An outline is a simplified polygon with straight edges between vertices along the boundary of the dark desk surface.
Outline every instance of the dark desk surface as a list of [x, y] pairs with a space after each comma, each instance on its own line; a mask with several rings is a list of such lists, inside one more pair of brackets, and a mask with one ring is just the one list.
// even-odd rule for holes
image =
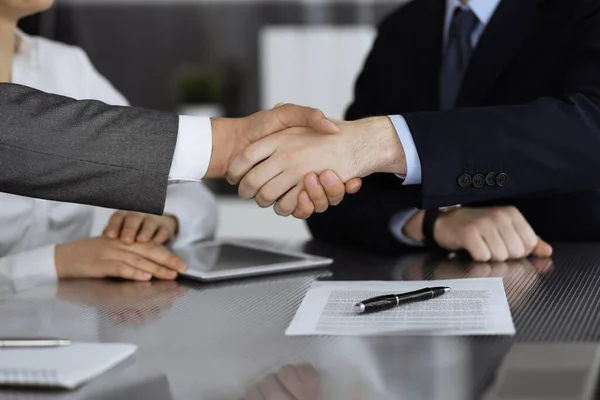
[[[331, 269], [214, 284], [191, 282], [159, 282], [137, 283], [106, 281], [68, 281], [42, 285], [21, 291], [0, 291], [0, 336], [59, 336], [78, 341], [129, 342], [140, 346], [135, 357], [75, 392], [67, 393], [0, 390], [0, 399], [56, 398], [61, 399], [137, 398], [150, 399], [237, 399], [249, 387], [281, 366], [310, 362], [315, 368], [328, 370], [327, 376], [351, 379], [350, 388], [330, 388], [341, 399], [383, 399], [376, 391], [385, 389], [394, 400], [409, 390], [411, 400], [433, 399], [437, 389], [431, 381], [451, 381], [456, 393], [445, 392], [444, 399], [465, 399], [456, 383], [468, 378], [475, 397], [479, 395], [513, 341], [579, 342], [600, 341], [600, 245], [555, 245], [554, 260], [529, 260], [499, 264], [473, 264], [463, 260], [436, 259], [428, 255], [415, 255], [399, 258], [383, 258], [313, 243], [281, 243], [276, 245], [332, 257], [336, 260]], [[283, 335], [310, 284], [316, 279], [355, 280], [444, 279], [502, 276], [517, 330], [515, 338], [500, 337], [470, 338], [466, 343], [455, 339], [386, 337], [379, 338], [287, 337]], [[460, 374], [459, 361], [465, 359], [466, 374]], [[426, 371], [429, 379], [415, 379]]]

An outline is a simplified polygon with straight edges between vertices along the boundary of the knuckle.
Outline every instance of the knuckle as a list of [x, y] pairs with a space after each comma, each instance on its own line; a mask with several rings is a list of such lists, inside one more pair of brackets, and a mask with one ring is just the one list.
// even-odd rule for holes
[[132, 264], [133, 265], [138, 266], [142, 264], [144, 260], [143, 257], [140, 256], [136, 254], [135, 254], [131, 256], [130, 261]]
[[255, 155], [255, 151], [253, 147], [254, 146], [249, 146], [245, 148], [244, 148], [241, 153], [241, 158], [244, 162], [248, 163], [252, 163], [256, 156]]
[[528, 237], [525, 242], [525, 245], [527, 249], [531, 250], [535, 248], [537, 246], [538, 242], [537, 238], [535, 237]]
[[478, 246], [473, 246], [467, 249], [473, 259], [474, 260], [478, 262], [485, 262], [489, 261], [491, 256], [490, 255], [486, 250]]
[[313, 107], [310, 112], [310, 116], [315, 119], [325, 118], [323, 117], [325, 117], [322, 111], [318, 109], [314, 109]]
[[254, 191], [255, 191], [260, 188], [260, 185], [259, 180], [256, 174], [252, 173], [246, 175], [243, 179], [242, 183], [245, 190]]
[[267, 207], [271, 205], [277, 200], [274, 194], [270, 192], [267, 190], [263, 189], [258, 192], [256, 196], [256, 200], [258, 204], [262, 207]]
[[473, 224], [469, 224], [460, 229], [460, 235], [464, 237], [466, 239], [472, 239], [479, 235], [479, 230], [477, 226]]
[[520, 212], [516, 206], [510, 205], [511, 206], [507, 206], [503, 207], [503, 210], [507, 213], [512, 214], [510, 215], [515, 215], [520, 214]]
[[124, 264], [118, 264], [116, 267], [116, 272], [118, 276], [123, 277], [129, 277], [131, 274], [131, 268]]
[[503, 212], [502, 210], [498, 208], [494, 208], [490, 210], [489, 210], [487, 214], [488, 218], [494, 219], [499, 217]]
[[287, 216], [291, 215], [294, 211], [294, 209], [291, 205], [286, 202], [282, 202], [275, 205], [274, 209], [275, 213], [280, 216]]

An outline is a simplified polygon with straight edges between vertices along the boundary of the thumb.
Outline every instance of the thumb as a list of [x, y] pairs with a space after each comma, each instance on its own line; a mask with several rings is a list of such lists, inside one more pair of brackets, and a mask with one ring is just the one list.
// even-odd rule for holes
[[345, 189], [347, 194], [354, 194], [358, 192], [361, 189], [362, 185], [362, 180], [359, 178], [354, 178], [345, 183]]
[[536, 257], [548, 258], [552, 256], [553, 250], [553, 248], [545, 241], [538, 237], [538, 243], [532, 252], [532, 255]]
[[323, 112], [317, 109], [291, 104], [279, 104], [271, 111], [273, 111], [277, 119], [282, 126], [281, 130], [293, 127], [309, 127], [317, 132], [327, 134], [331, 134], [339, 132], [339, 128], [324, 115]]

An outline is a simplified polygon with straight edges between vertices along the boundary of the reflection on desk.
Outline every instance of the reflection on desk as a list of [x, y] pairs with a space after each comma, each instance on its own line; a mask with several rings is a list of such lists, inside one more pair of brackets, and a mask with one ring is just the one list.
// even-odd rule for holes
[[175, 300], [186, 293], [187, 288], [173, 281], [127, 282], [112, 280], [63, 280], [58, 283], [57, 298], [74, 303], [97, 308], [111, 323], [119, 325], [124, 324], [136, 325], [145, 323], [171, 308]]
[[508, 301], [512, 311], [519, 306], [523, 301], [537, 286], [541, 278], [552, 270], [552, 261], [548, 259], [527, 259], [493, 263], [479, 263], [463, 260], [433, 257], [426, 254], [408, 258], [400, 272], [403, 279], [410, 280], [440, 280], [497, 277], [503, 278], [505, 289], [508, 295]]
[[[118, 368], [94, 381], [94, 387], [111, 390], [121, 377], [123, 387], [140, 382], [157, 372], [166, 374], [173, 399], [229, 400], [239, 398], [271, 374], [277, 374], [283, 366], [310, 364], [317, 372], [321, 383], [344, 382], [335, 378], [353, 377], [376, 395], [383, 394], [412, 400], [471, 399], [466, 395], [439, 392], [436, 388], [460, 388], [453, 349], [462, 347], [455, 343], [423, 342], [424, 338], [397, 338], [286, 337], [284, 333], [311, 283], [324, 277], [317, 272], [272, 276], [211, 284], [192, 282], [150, 282], [149, 286], [130, 282], [94, 281], [70, 281], [42, 285], [26, 290], [0, 292], [0, 335], [37, 335], [62, 336], [81, 341], [106, 341], [135, 343], [139, 347], [131, 366], [131, 375]], [[496, 264], [473, 264], [464, 260], [439, 260], [426, 257], [418, 263], [414, 257], [384, 257], [316, 243], [269, 243], [293, 251], [301, 250], [336, 259], [331, 268], [334, 280], [373, 280], [459, 278], [467, 276], [503, 276], [517, 331], [516, 342], [595, 342], [600, 340], [600, 284], [600, 245], [553, 244], [555, 251], [551, 266], [534, 260]], [[470, 375], [474, 397], [480, 396], [513, 339], [491, 338], [475, 339], [468, 342], [472, 367]], [[46, 398], [47, 393], [29, 394], [26, 398]], [[0, 399], [15, 399], [0, 389]], [[330, 390], [355, 387], [334, 384]], [[102, 390], [93, 392], [94, 397], [101, 398]], [[346, 400], [359, 391], [351, 391]]]

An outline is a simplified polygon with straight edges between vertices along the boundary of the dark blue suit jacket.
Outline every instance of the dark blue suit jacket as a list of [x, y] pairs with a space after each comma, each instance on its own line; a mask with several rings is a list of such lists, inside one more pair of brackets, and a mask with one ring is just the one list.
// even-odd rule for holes
[[[318, 239], [363, 245], [380, 250], [398, 251], [403, 248], [390, 233], [389, 224], [392, 216], [400, 210], [415, 206], [425, 208], [457, 204], [483, 206], [511, 204], [518, 207], [539, 235], [548, 240], [600, 240], [600, 170], [600, 0], [502, 0], [475, 49], [459, 95], [457, 109], [439, 112], [438, 79], [441, 67], [445, 0], [413, 0], [385, 19], [380, 25], [378, 37], [356, 84], [355, 98], [347, 113], [347, 119], [351, 120], [378, 115], [402, 114], [406, 119], [414, 138], [422, 166], [422, 185], [407, 188], [393, 175], [380, 175], [367, 178], [361, 193], [349, 197], [339, 206], [308, 220], [312, 233]], [[458, 178], [463, 174], [486, 176], [489, 172], [508, 174], [507, 185], [461, 187]]]

